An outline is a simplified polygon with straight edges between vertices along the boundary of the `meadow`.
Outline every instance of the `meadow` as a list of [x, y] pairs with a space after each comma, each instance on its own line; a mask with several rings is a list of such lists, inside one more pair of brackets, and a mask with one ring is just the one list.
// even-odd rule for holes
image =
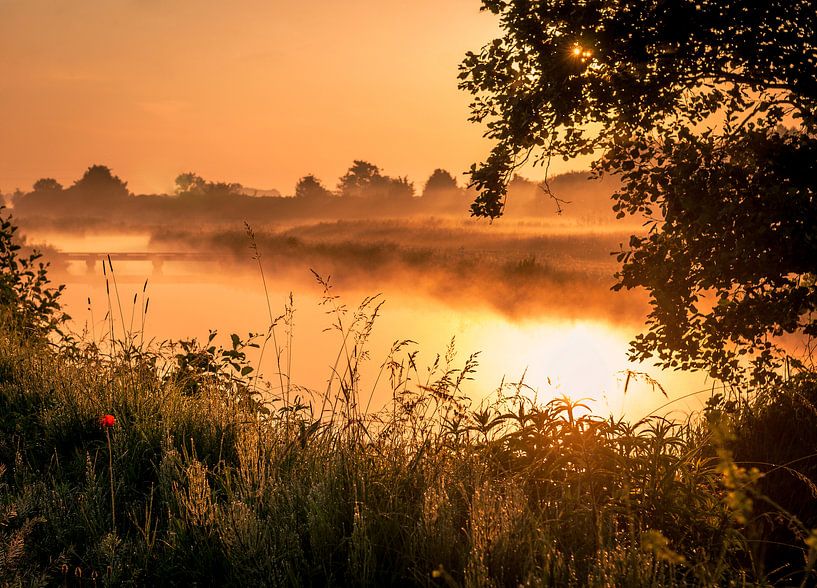
[[[478, 404], [463, 395], [463, 385], [474, 376], [474, 357], [457, 362], [453, 348], [441, 354], [429, 370], [420, 368], [403, 340], [386, 351], [375, 385], [393, 399], [383, 411], [368, 411], [369, 389], [359, 378], [377, 308], [373, 298], [348, 311], [327, 291], [328, 324], [342, 336], [326, 389], [312, 394], [290, 379], [285, 365], [291, 309], [271, 310], [269, 330], [251, 341], [236, 336], [228, 343], [150, 344], [109, 311], [107, 336], [98, 341], [62, 334], [58, 294], [50, 289], [47, 270], [18, 252], [8, 221], [0, 232], [3, 267], [0, 354], [0, 578], [5, 585], [197, 585], [684, 586], [811, 585], [817, 552], [816, 451], [817, 385], [813, 372], [803, 369], [769, 390], [723, 389], [712, 396], [703, 412], [675, 422], [652, 414], [634, 422], [594, 414], [581, 400], [564, 397], [537, 405], [524, 382], [503, 382], [492, 397]], [[257, 237], [254, 247], [285, 260], [290, 246], [318, 256], [334, 231], [317, 225], [311, 231], [331, 233], [310, 242], [310, 231]], [[279, 369], [267, 383], [257, 377], [247, 355], [255, 345], [276, 358]], [[358, 225], [358, 247], [372, 247], [405, 263], [405, 249], [388, 247], [366, 224]], [[247, 247], [246, 235], [213, 235], [215, 248]], [[422, 240], [433, 259], [436, 242], [427, 235]], [[332, 255], [358, 253], [335, 243]], [[434, 238], [458, 240], [446, 227]]]

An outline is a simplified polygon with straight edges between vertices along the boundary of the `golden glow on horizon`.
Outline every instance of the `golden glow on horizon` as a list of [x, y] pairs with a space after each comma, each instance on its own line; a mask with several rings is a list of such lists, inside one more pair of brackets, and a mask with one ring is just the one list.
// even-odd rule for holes
[[[434, 169], [441, 166], [458, 176], [487, 155], [491, 144], [482, 137], [485, 128], [468, 122], [470, 96], [457, 89], [457, 69], [467, 50], [477, 50], [500, 33], [496, 21], [472, 0], [420, 0], [409, 4], [359, 0], [343, 3], [321, 0], [312, 2], [240, 0], [227, 5], [196, 0], [121, 0], [30, 0], [0, 4], [0, 110], [5, 117], [0, 145], [0, 191], [27, 190], [37, 178], [54, 177], [66, 186], [80, 177], [89, 164], [107, 164], [138, 193], [170, 191], [176, 174], [191, 170], [210, 180], [236, 181], [250, 187], [291, 193], [298, 178], [311, 172], [332, 188], [354, 159], [368, 159], [393, 176], [408, 176], [419, 189]], [[551, 173], [581, 168], [579, 164], [559, 165]]]
[[498, 33], [495, 21], [470, 0], [420, 0], [409, 5], [363, 0], [342, 3], [320, 0], [312, 2], [241, 0], [228, 4], [193, 1], [30, 0], [0, 4], [0, 112], [4, 113], [3, 137], [0, 141], [0, 192], [29, 188], [38, 177], [54, 177], [64, 184], [77, 180], [91, 163], [107, 164], [137, 192], [168, 191], [178, 173], [192, 170], [208, 179], [237, 182], [260, 189], [274, 188], [290, 194], [298, 178], [312, 172], [332, 188], [354, 159], [368, 159], [392, 175], [408, 175], [419, 187], [437, 166], [459, 175], [490, 149], [481, 127], [467, 122], [469, 97], [457, 89], [457, 68], [467, 50], [476, 50]]

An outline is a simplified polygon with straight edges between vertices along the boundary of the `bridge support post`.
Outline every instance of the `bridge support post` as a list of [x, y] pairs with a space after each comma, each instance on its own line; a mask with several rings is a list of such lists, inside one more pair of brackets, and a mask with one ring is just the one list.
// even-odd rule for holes
[[85, 259], [86, 268], [86, 273], [89, 274], [93, 274], [94, 272], [95, 267], [96, 263], [96, 258], [94, 256], [90, 256]]
[[153, 271], [154, 275], [162, 275], [162, 268], [164, 263], [164, 259], [160, 257], [155, 257], [152, 259]]

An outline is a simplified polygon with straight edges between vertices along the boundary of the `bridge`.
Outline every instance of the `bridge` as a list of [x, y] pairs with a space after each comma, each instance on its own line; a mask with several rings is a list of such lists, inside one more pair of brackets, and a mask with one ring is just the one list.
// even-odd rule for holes
[[98, 261], [104, 262], [110, 258], [111, 262], [128, 261], [148, 261], [152, 262], [154, 273], [161, 274], [164, 263], [169, 261], [192, 262], [208, 262], [216, 259], [211, 253], [193, 252], [149, 251], [147, 252], [114, 252], [110, 253], [92, 252], [63, 252], [59, 255], [64, 259], [70, 261], [85, 261], [87, 273], [92, 273]]

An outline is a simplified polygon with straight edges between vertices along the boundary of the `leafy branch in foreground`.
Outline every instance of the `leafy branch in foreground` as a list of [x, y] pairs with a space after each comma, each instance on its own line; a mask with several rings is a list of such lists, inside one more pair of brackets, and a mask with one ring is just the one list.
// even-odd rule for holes
[[[36, 250], [27, 255], [21, 255], [21, 248], [16, 235], [18, 227], [12, 224], [11, 218], [0, 214], [0, 308], [4, 310], [3, 319], [12, 323], [16, 329], [30, 337], [46, 336], [54, 331], [60, 334], [60, 327], [68, 317], [62, 310], [59, 299], [64, 289], [64, 284], [51, 289], [47, 269], [49, 264], [41, 262], [42, 254]], [[0, 213], [4, 208], [0, 206]]]
[[[817, 335], [815, 272], [817, 219], [817, 14], [810, 0], [755, 2], [748, 0], [647, 1], [483, 0], [483, 8], [498, 16], [504, 34], [477, 53], [468, 53], [461, 67], [461, 87], [474, 96], [471, 120], [487, 124], [486, 135], [495, 145], [485, 162], [471, 168], [472, 184], [481, 192], [472, 206], [474, 216], [501, 216], [506, 185], [515, 170], [525, 162], [546, 166], [553, 157], [595, 156], [594, 173], [619, 176], [622, 187], [612, 196], [618, 216], [633, 215], [645, 219], [646, 235], [634, 236], [619, 255], [618, 288], [645, 287], [652, 299], [647, 332], [635, 340], [631, 352], [635, 359], [657, 358], [660, 365], [680, 369], [706, 368], [712, 376], [732, 382], [749, 380], [761, 384], [776, 380], [783, 352], [776, 339], [785, 334]], [[751, 368], [739, 358], [751, 359]]]

